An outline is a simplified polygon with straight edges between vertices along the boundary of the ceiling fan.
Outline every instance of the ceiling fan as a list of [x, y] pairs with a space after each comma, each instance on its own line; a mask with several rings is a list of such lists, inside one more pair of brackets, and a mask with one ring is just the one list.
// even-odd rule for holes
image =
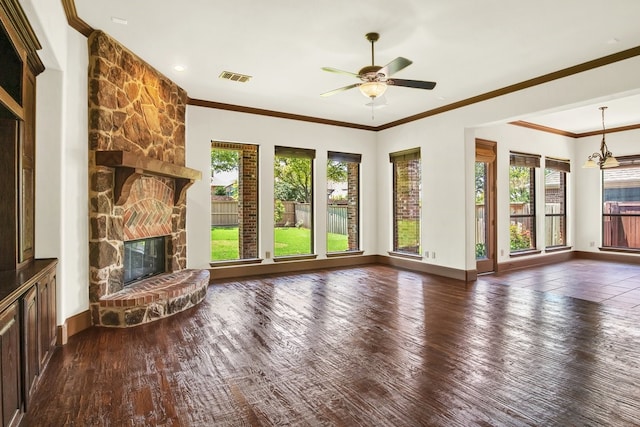
[[366, 66], [359, 70], [357, 74], [329, 67], [323, 67], [322, 70], [330, 72], [351, 75], [362, 81], [321, 94], [321, 96], [327, 96], [358, 87], [363, 95], [368, 97], [373, 100], [383, 94], [389, 85], [430, 90], [436, 86], [435, 82], [389, 78], [395, 73], [409, 66], [413, 62], [405, 58], [399, 57], [382, 67], [375, 65], [374, 56], [374, 44], [379, 38], [379, 33], [372, 32], [365, 35], [366, 39], [371, 43], [371, 66]]

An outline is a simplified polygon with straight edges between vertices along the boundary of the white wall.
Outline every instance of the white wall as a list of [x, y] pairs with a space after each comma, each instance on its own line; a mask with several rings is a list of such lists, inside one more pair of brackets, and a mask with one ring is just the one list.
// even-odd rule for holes
[[25, 1], [23, 6], [43, 48], [39, 53], [46, 70], [37, 77], [36, 130], [37, 149], [36, 156], [35, 256], [39, 258], [59, 258], [57, 280], [57, 321], [60, 325], [69, 317], [88, 309], [88, 209], [87, 164], [88, 158], [87, 127], [87, 43], [85, 38], [67, 25], [61, 2], [39, 2]]
[[274, 150], [275, 145], [316, 149], [314, 172], [315, 192], [314, 196], [315, 234], [314, 241], [318, 258], [326, 258], [326, 171], [327, 151], [334, 151], [362, 154], [361, 173], [361, 217], [360, 228], [362, 247], [366, 254], [376, 253], [377, 243], [376, 197], [377, 193], [375, 136], [373, 132], [235, 112], [188, 106], [186, 118], [187, 142], [186, 161], [188, 166], [202, 171], [203, 178], [187, 190], [187, 222], [188, 266], [192, 268], [208, 268], [210, 260], [210, 189], [209, 182], [211, 141], [239, 142], [259, 145], [259, 255], [264, 258], [267, 251], [273, 253], [274, 238], [273, 199], [274, 176], [273, 172]]

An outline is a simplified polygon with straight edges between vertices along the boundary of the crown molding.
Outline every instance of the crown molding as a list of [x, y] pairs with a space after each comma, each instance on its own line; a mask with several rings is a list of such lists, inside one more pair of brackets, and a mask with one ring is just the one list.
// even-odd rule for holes
[[[524, 127], [535, 130], [573, 138], [579, 138], [603, 134], [602, 130], [590, 131], [589, 132], [575, 133], [533, 123], [524, 121], [515, 121], [508, 124]], [[606, 129], [606, 134], [640, 129], [640, 124], [630, 125]]]
[[322, 124], [371, 131], [376, 131], [377, 127], [358, 124], [354, 123], [325, 119], [316, 117], [300, 115], [276, 111], [236, 105], [189, 98], [186, 104], [190, 105], [239, 112], [288, 119]]

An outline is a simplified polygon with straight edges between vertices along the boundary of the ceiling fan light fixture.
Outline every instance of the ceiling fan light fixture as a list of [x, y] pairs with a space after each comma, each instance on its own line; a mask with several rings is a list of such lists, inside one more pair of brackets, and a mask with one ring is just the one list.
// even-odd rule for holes
[[359, 87], [361, 93], [365, 96], [369, 98], [374, 99], [384, 94], [387, 88], [387, 84], [383, 82], [372, 81], [362, 83]]

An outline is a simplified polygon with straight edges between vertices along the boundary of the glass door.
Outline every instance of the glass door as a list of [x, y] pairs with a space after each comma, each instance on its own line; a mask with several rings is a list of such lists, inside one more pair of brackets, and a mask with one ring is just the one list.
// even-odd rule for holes
[[495, 254], [495, 244], [496, 240], [495, 229], [495, 162], [496, 142], [488, 141], [476, 139], [475, 185], [475, 253], [478, 273], [495, 272], [496, 259]]

